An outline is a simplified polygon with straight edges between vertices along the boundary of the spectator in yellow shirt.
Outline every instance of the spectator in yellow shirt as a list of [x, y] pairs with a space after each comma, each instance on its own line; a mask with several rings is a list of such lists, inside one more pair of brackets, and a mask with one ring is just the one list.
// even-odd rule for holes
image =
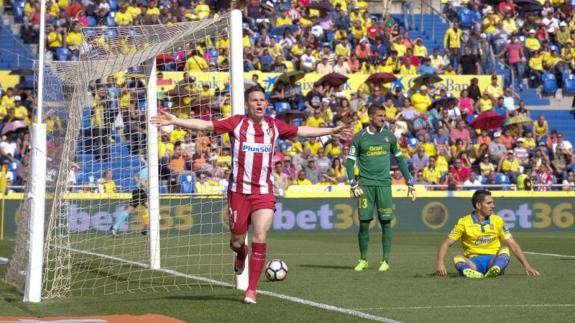
[[201, 20], [201, 19], [205, 19], [209, 17], [210, 15], [210, 8], [208, 4], [206, 4], [206, 0], [200, 0], [199, 4], [196, 6], [196, 10], [197, 18]]
[[320, 123], [322, 123], [326, 124], [326, 120], [321, 116], [321, 111], [319, 108], [315, 108], [314, 110], [313, 108], [313, 115], [311, 116], [306, 119], [306, 126], [314, 127], [318, 127]]
[[415, 67], [416, 66], [413, 66], [409, 60], [406, 60], [405, 64], [402, 64], [400, 70], [400, 74], [403, 76], [417, 75], [417, 71]]
[[0, 103], [4, 108], [8, 109], [14, 107], [15, 96], [14, 95], [14, 89], [11, 87], [10, 87], [6, 89], [6, 93], [2, 97]]
[[61, 48], [63, 44], [63, 38], [62, 33], [63, 35], [64, 31], [61, 27], [55, 27], [48, 35], [48, 46], [50, 50], [51, 50], [54, 54], [57, 48]]
[[297, 185], [306, 186], [313, 185], [311, 181], [310, 180], [306, 178], [305, 172], [302, 170], [301, 169], [298, 173], [298, 177], [297, 178], [293, 183], [293, 185]]
[[309, 150], [311, 156], [317, 156], [317, 155], [319, 151], [322, 146], [320, 142], [314, 137], [308, 139], [304, 146], [304, 150]]
[[490, 85], [488, 85], [484, 92], [488, 94], [489, 98], [493, 100], [497, 100], [499, 98], [503, 96], [503, 91], [502, 87], [498, 83], [498, 78], [496, 75], [492, 75]]
[[29, 124], [30, 124], [29, 113], [27, 108], [21, 105], [20, 106], [21, 100], [20, 96], [15, 96], [14, 105], [13, 110], [14, 108], [14, 117], [15, 119], [22, 120]]
[[534, 86], [539, 86], [541, 83], [541, 79], [543, 71], [544, 73], [543, 62], [543, 56], [540, 50], [536, 50], [533, 54], [529, 60], [530, 75], [530, 79], [533, 81], [532, 84]]
[[414, 46], [413, 47], [413, 56], [417, 57], [421, 59], [428, 57], [428, 51], [426, 46], [424, 45], [423, 45], [421, 37], [418, 37], [415, 42]]
[[293, 25], [293, 22], [291, 18], [289, 17], [287, 9], [283, 9], [282, 12], [281, 16], [276, 19], [276, 27], [278, 27], [284, 25]]
[[525, 40], [525, 48], [527, 48], [529, 54], [537, 51], [541, 48], [541, 44], [539, 40], [535, 35], [535, 30], [531, 29], [528, 36]]
[[428, 94], [428, 90], [427, 86], [423, 85], [420, 88], [419, 92], [414, 94], [412, 97], [411, 101], [413, 105], [418, 112], [426, 111], [427, 107], [431, 104], [431, 99]]
[[429, 156], [428, 163], [424, 168], [423, 171], [423, 179], [429, 183], [432, 184], [439, 184], [440, 179], [442, 175], [441, 171], [436, 168], [436, 160], [435, 156]]
[[128, 11], [128, 4], [123, 2], [120, 6], [119, 10], [115, 15], [114, 20], [117, 26], [125, 26], [132, 25], [134, 17]]
[[452, 26], [446, 32], [444, 38], [444, 47], [447, 54], [452, 57], [452, 61], [458, 56], [461, 45], [462, 32], [457, 21], [456, 21], [452, 23]]
[[190, 54], [186, 62], [184, 69], [184, 71], [191, 72], [198, 72], [207, 71], [208, 67], [209, 67], [207, 63], [203, 57], [202, 57], [197, 49], [193, 49], [190, 53]]
[[157, 2], [154, 0], [152, 0], [148, 2], [148, 6], [146, 10], [146, 15], [149, 16], [155, 15], [158, 16], [160, 15], [160, 11], [158, 7], [157, 6]]

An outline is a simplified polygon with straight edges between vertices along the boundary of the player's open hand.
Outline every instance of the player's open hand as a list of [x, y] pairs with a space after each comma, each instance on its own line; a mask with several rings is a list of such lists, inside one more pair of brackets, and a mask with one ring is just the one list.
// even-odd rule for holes
[[528, 276], [540, 276], [540, 273], [535, 269], [529, 266], [525, 268], [525, 271]]
[[333, 133], [336, 136], [344, 140], [350, 140], [353, 136], [353, 131], [349, 128], [347, 126], [341, 125], [336, 127], [335, 126]]
[[177, 118], [177, 117], [173, 115], [163, 111], [158, 111], [159, 114], [157, 116], [151, 117], [150, 122], [157, 127], [166, 126], [172, 125]]
[[438, 264], [436, 271], [436, 275], [444, 277], [448, 275], [448, 273], [444, 264]]

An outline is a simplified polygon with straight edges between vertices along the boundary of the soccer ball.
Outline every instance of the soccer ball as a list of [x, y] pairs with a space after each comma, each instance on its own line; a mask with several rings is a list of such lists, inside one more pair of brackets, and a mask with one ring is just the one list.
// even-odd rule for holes
[[288, 269], [287, 265], [282, 260], [278, 259], [274, 259], [267, 263], [267, 264], [265, 268], [265, 274], [268, 280], [271, 281], [281, 281], [285, 279], [287, 277]]

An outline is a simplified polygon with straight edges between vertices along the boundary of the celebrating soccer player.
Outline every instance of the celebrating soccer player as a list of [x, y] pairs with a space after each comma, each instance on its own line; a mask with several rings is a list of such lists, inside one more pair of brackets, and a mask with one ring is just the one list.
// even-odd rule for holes
[[[369, 125], [353, 137], [346, 164], [347, 175], [350, 180], [352, 197], [358, 199], [359, 216], [360, 224], [358, 238], [361, 258], [354, 269], [356, 271], [362, 271], [368, 268], [367, 254], [369, 237], [369, 225], [373, 217], [374, 208], [377, 212], [378, 218], [382, 228], [383, 259], [380, 264], [379, 271], [387, 271], [389, 267], [389, 257], [391, 249], [392, 232], [391, 223], [393, 216], [393, 206], [391, 188], [390, 163], [390, 154], [394, 155], [403, 176], [407, 179], [408, 187], [408, 194], [415, 200], [414, 180], [410, 173], [399, 149], [395, 135], [384, 127], [385, 117], [385, 109], [381, 106], [371, 106], [368, 111], [369, 119]], [[359, 179], [355, 180], [355, 166], [357, 162], [359, 170]]]
[[[458, 255], [453, 258], [454, 264], [460, 274], [470, 278], [479, 279], [487, 277], [495, 277], [503, 273], [510, 260], [510, 249], [523, 266], [527, 275], [534, 276], [540, 276], [539, 272], [530, 266], [519, 244], [515, 241], [501, 217], [492, 213], [495, 207], [491, 193], [487, 190], [478, 190], [473, 193], [472, 202], [474, 211], [470, 214], [460, 218], [446, 240], [440, 246], [437, 259], [437, 274], [441, 276], [447, 276], [447, 271], [443, 261], [448, 248], [461, 238], [464, 255]], [[505, 241], [509, 248], [501, 246], [500, 240]]]
[[228, 192], [229, 221], [231, 234], [230, 247], [237, 253], [234, 267], [236, 274], [242, 274], [248, 252], [248, 246], [244, 243], [249, 224], [253, 225], [253, 231], [249, 269], [249, 282], [244, 299], [245, 303], [256, 303], [256, 288], [264, 263], [266, 255], [266, 241], [267, 233], [272, 224], [275, 207], [275, 200], [270, 176], [273, 170], [272, 160], [275, 148], [275, 143], [278, 138], [288, 138], [297, 136], [314, 137], [333, 135], [346, 139], [350, 138], [352, 134], [350, 130], [342, 127], [331, 128], [297, 127], [286, 124], [276, 119], [265, 116], [265, 111], [268, 104], [265, 98], [265, 90], [259, 86], [252, 86], [246, 90], [244, 94], [247, 110], [247, 115], [237, 115], [225, 119], [210, 121], [195, 119], [184, 120], [164, 112], [150, 121], [157, 126], [173, 125], [189, 129], [213, 131], [217, 134], [229, 133], [232, 139], [233, 155], [232, 167], [233, 171]]

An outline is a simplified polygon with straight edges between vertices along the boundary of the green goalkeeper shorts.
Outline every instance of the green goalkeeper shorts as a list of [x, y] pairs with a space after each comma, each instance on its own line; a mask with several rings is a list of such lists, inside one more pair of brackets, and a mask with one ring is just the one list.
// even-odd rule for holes
[[363, 191], [363, 195], [358, 200], [359, 217], [360, 221], [369, 221], [373, 219], [374, 208], [376, 211], [377, 209], [378, 219], [382, 221], [393, 220], [393, 206], [392, 195], [390, 186], [360, 186]]

